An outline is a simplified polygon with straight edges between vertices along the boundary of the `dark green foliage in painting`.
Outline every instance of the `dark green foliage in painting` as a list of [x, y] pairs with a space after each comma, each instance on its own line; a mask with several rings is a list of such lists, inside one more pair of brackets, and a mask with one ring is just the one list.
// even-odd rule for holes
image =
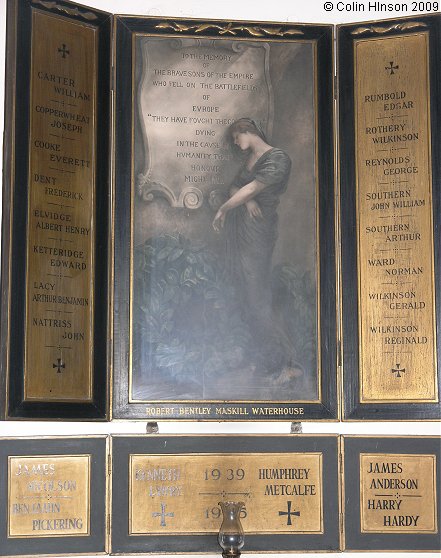
[[316, 284], [315, 279], [309, 272], [299, 273], [293, 265], [287, 264], [280, 264], [273, 269], [272, 280], [273, 304], [275, 312], [279, 315], [285, 331], [293, 346], [293, 351], [298, 362], [307, 370], [315, 371], [316, 363], [316, 312], [315, 308]]
[[[192, 241], [179, 234], [165, 234], [151, 239], [136, 248], [134, 256], [133, 350], [134, 396], [149, 393], [149, 399], [180, 398], [194, 399], [228, 391], [231, 383], [242, 377], [245, 383], [251, 383], [259, 368], [259, 350], [242, 315], [241, 301], [237, 299], [232, 283], [225, 270], [224, 262], [204, 244]], [[307, 274], [299, 276], [291, 265], [279, 265], [273, 271], [273, 299], [275, 312], [292, 345], [296, 360], [304, 370], [315, 372], [315, 347], [314, 343], [315, 311], [315, 284]], [[271, 385], [272, 379], [267, 377], [266, 384]]]
[[164, 381], [173, 380], [173, 384], [183, 384], [188, 388], [195, 389], [202, 386], [204, 379], [241, 365], [249, 340], [249, 334], [241, 319], [239, 310], [234, 304], [234, 292], [225, 279], [225, 274], [218, 257], [201, 243], [192, 242], [180, 235], [163, 235], [151, 239], [137, 248], [135, 256], [134, 285], [136, 296], [134, 307], [134, 329], [140, 337], [135, 344], [134, 369], [142, 365], [143, 375], [159, 374]]

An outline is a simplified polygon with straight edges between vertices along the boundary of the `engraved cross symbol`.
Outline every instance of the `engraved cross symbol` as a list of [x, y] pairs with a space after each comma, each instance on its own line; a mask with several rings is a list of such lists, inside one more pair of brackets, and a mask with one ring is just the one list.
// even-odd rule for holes
[[278, 512], [280, 517], [281, 516], [286, 515], [287, 517], [287, 525], [290, 526], [292, 525], [291, 516], [300, 516], [300, 512], [296, 511], [292, 512], [291, 510], [291, 506], [292, 502], [288, 500], [287, 505], [287, 512], [281, 511]]
[[65, 364], [60, 357], [59, 359], [58, 357], [56, 364], [53, 364], [53, 368], [57, 368], [57, 373], [61, 373], [61, 369], [63, 369], [65, 368]]
[[165, 517], [174, 517], [174, 513], [173, 512], [167, 513], [165, 512], [166, 508], [166, 504], [162, 503], [161, 504], [161, 512], [154, 512], [152, 513], [152, 517], [161, 517], [161, 524], [160, 522], [161, 527], [166, 527]]
[[396, 374], [397, 379], [398, 378], [402, 377], [401, 374], [406, 372], [405, 368], [400, 368], [400, 363], [397, 363], [396, 366], [396, 368], [392, 368], [391, 371], [392, 373]]
[[69, 56], [70, 52], [67, 48], [65, 44], [61, 44], [63, 45], [59, 48], [58, 47], [58, 51], [61, 55], [64, 60], [68, 54]]
[[393, 64], [394, 64], [392, 60], [390, 63], [390, 66], [385, 67], [385, 70], [390, 71], [390, 74], [388, 75], [392, 75], [395, 74], [394, 70], [398, 70], [399, 68], [399, 66], [398, 65], [394, 66]]

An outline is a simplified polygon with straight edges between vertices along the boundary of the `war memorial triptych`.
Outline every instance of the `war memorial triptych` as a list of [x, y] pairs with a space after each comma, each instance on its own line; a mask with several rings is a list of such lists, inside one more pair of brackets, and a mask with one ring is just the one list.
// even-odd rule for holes
[[[439, 219], [439, 77], [440, 21], [438, 15], [340, 26], [187, 20], [111, 15], [69, 2], [24, 1], [8, 3], [6, 168], [4, 193], [2, 358], [3, 412], [7, 418], [47, 418], [185, 420], [439, 419], [439, 237], [435, 234]], [[337, 37], [337, 75], [334, 79], [334, 33]]]

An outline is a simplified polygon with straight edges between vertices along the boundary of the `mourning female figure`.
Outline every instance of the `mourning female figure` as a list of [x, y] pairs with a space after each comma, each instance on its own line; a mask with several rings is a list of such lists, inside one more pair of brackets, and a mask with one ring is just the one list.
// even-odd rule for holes
[[226, 265], [230, 279], [235, 287], [238, 302], [241, 306], [242, 315], [250, 330], [259, 354], [254, 356], [256, 364], [255, 376], [271, 374], [275, 383], [285, 383], [292, 377], [303, 373], [292, 352], [292, 342], [287, 337], [273, 311], [271, 289], [272, 257], [278, 234], [278, 218], [277, 209], [282, 194], [286, 191], [291, 169], [291, 158], [282, 150], [268, 144], [264, 135], [254, 121], [248, 118], [241, 118], [233, 123], [228, 130], [229, 139], [245, 156], [245, 160], [230, 189], [229, 198], [219, 209], [213, 221], [213, 227], [218, 233], [223, 229], [226, 247]]

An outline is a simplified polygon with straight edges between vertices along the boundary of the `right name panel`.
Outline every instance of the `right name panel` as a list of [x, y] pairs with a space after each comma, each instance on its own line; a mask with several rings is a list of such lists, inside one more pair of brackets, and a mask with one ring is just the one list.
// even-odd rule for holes
[[432, 419], [440, 417], [439, 392], [438, 332], [439, 314], [436, 298], [439, 291], [439, 241], [436, 231], [439, 224], [439, 183], [440, 173], [438, 120], [440, 99], [439, 68], [441, 19], [438, 15], [411, 19], [345, 26], [338, 29], [339, 45], [340, 165], [342, 255], [343, 361], [346, 419]]

